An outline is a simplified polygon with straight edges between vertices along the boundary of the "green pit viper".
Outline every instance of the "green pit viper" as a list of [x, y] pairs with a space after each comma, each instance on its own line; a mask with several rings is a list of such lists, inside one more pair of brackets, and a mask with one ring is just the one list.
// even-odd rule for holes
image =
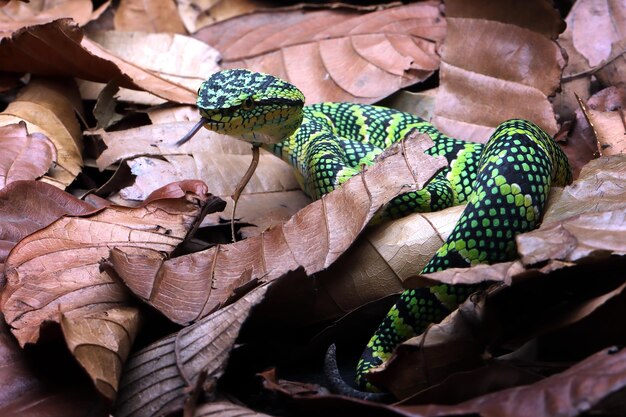
[[[445, 156], [449, 166], [430, 180], [422, 190], [407, 193], [394, 199], [383, 216], [394, 218], [413, 212], [435, 211], [463, 203], [467, 205], [449, 237], [423, 269], [422, 274], [451, 268], [506, 261], [515, 255], [515, 236], [538, 227], [551, 185], [563, 186], [572, 181], [567, 156], [542, 129], [528, 121], [516, 119], [503, 122], [485, 144], [462, 141], [445, 136], [428, 122], [414, 115], [378, 106], [347, 103], [324, 103], [305, 106], [303, 93], [292, 84], [270, 75], [239, 69], [218, 71], [202, 84], [198, 92], [197, 104], [202, 118], [194, 132], [202, 126], [210, 130], [237, 137], [265, 148], [295, 167], [303, 190], [313, 198], [318, 198], [336, 188], [360, 171], [364, 165], [371, 165], [377, 155], [415, 129], [430, 136], [435, 145], [425, 153]], [[424, 331], [429, 324], [439, 322], [477, 287], [454, 285], [438, 285], [433, 287], [405, 290], [370, 340], [357, 366], [357, 383], [361, 389], [376, 389], [365, 380], [368, 370], [386, 361], [399, 343]], [[189, 135], [178, 144], [189, 139]]]

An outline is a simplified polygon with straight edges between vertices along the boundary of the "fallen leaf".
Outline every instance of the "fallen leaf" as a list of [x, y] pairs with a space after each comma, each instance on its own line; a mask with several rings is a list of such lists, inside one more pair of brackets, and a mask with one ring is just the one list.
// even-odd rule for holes
[[129, 416], [138, 417], [163, 415], [182, 409], [185, 398], [195, 385], [200, 374], [206, 372], [207, 381], [216, 381], [222, 374], [242, 325], [248, 316], [251, 308], [262, 300], [267, 289], [267, 284], [255, 289], [236, 302], [210, 315], [172, 335], [160, 340], [133, 354], [127, 362], [120, 386], [120, 391], [115, 406], [115, 416], [120, 417]]
[[324, 101], [347, 101], [371, 103], [389, 95], [399, 89], [427, 78], [439, 67], [439, 58], [435, 50], [445, 34], [445, 25], [436, 2], [421, 3], [397, 6], [369, 13], [358, 13], [353, 10], [325, 10], [304, 13], [298, 10], [279, 12], [259, 12], [238, 17], [209, 26], [193, 35], [222, 51], [222, 65], [227, 68], [242, 67], [275, 75], [291, 82], [302, 90], [309, 104]]
[[195, 33], [198, 29], [214, 23], [262, 8], [267, 7], [268, 2], [261, 0], [240, 0], [236, 1], [222, 0], [183, 0], [177, 2], [178, 11], [181, 19], [186, 28], [189, 33]]
[[[155, 33], [100, 31], [90, 31], [88, 35], [89, 40], [96, 43], [109, 53], [113, 54], [123, 63], [131, 64], [155, 76], [191, 91], [197, 91], [201, 83], [213, 73], [219, 70], [218, 61], [220, 57], [218, 51], [210, 46], [193, 38], [173, 33]], [[118, 95], [118, 100], [128, 102], [152, 105], [163, 104], [165, 100], [145, 91], [138, 91], [122, 88]], [[105, 85], [84, 81], [80, 83], [81, 95], [86, 99], [95, 99]]]
[[16, 124], [0, 126], [0, 146], [4, 151], [0, 160], [0, 188], [4, 188], [8, 184], [20, 180], [37, 179], [47, 172], [49, 168], [57, 158], [56, 149], [53, 144], [45, 135], [38, 133], [28, 134], [25, 122], [21, 122]]
[[626, 106], [626, 87], [610, 87], [595, 94], [589, 102], [589, 107], [581, 104], [581, 109], [587, 121], [592, 128], [597, 142], [600, 155], [614, 155], [622, 153], [626, 153], [626, 118], [624, 115], [624, 109]]
[[61, 18], [71, 18], [80, 25], [84, 25], [91, 20], [92, 14], [92, 2], [88, 0], [67, 0], [63, 1], [34, 1], [30, 2], [14, 1], [10, 2], [4, 7], [0, 13], [0, 39], [9, 36], [14, 32], [24, 27], [48, 23]]
[[480, 142], [486, 142], [496, 126], [507, 119], [522, 118], [532, 121], [551, 134], [556, 133], [557, 127], [553, 109], [548, 99], [558, 87], [565, 60], [558, 45], [554, 40], [564, 26], [553, 6], [544, 0], [507, 2], [497, 4], [488, 2], [470, 3], [455, 0], [446, 2], [446, 18], [448, 29], [442, 55], [440, 82], [435, 108], [435, 116], [432, 121], [441, 131], [453, 137]]
[[[163, 254], [171, 253], [195, 226], [201, 213], [209, 208], [219, 208], [219, 202], [206, 193], [206, 187], [200, 181], [189, 181], [170, 185], [154, 192], [141, 207], [133, 208], [110, 206], [82, 217], [63, 217], [44, 228], [24, 238], [13, 248], [5, 263], [6, 281], [0, 301], [7, 322], [21, 345], [37, 342], [44, 322], [58, 322], [63, 319], [66, 340], [98, 388], [104, 388], [101, 393], [111, 398], [122, 367], [110, 367], [111, 360], [123, 363], [137, 329], [136, 307], [132, 306], [130, 296], [119, 280], [100, 268], [100, 261], [108, 257], [110, 249], [116, 246], [151, 248]], [[91, 343], [100, 343], [90, 349], [99, 350], [103, 354], [83, 356], [78, 341], [87, 340]], [[123, 327], [123, 331], [112, 330], [110, 324]], [[117, 308], [126, 311], [122, 319]], [[107, 321], [106, 316], [119, 319]]]
[[[269, 281], [301, 266], [310, 274], [327, 268], [347, 249], [377, 211], [393, 197], [408, 190], [414, 184], [420, 187], [445, 164], [444, 159], [426, 156], [422, 151], [433, 145], [427, 135], [420, 135], [421, 140], [409, 139], [404, 143], [403, 152], [399, 152], [400, 144], [394, 148], [396, 153], [346, 182], [343, 186], [301, 210], [284, 224], [266, 231], [260, 235], [229, 245], [219, 245], [208, 250], [164, 261], [151, 250], [130, 253], [122, 248], [116, 248], [111, 253], [111, 261], [116, 271], [134, 293], [177, 323], [188, 323], [207, 315], [232, 297], [239, 288], [254, 284], [256, 280]], [[347, 212], [343, 207], [353, 207]]]
[[0, 281], [4, 285], [4, 263], [9, 252], [21, 239], [34, 232], [47, 226], [64, 215], [80, 215], [95, 211], [93, 206], [55, 187], [45, 183], [36, 181], [16, 181], [0, 190], [0, 267], [3, 272]]
[[55, 167], [50, 171], [50, 177], [67, 187], [81, 171], [83, 161], [81, 152], [82, 144], [80, 127], [75, 115], [76, 110], [81, 111], [82, 107], [76, 86], [71, 82], [55, 82], [43, 79], [35, 79], [22, 89], [16, 99], [10, 103], [0, 115], [0, 125], [6, 125], [24, 121], [30, 133], [41, 133], [51, 140], [55, 147], [57, 155]]
[[194, 414], [194, 417], [212, 417], [216, 416], [231, 417], [271, 417], [270, 415], [258, 412], [242, 405], [237, 404], [227, 400], [218, 400], [198, 406]]
[[153, 0], [147, 2], [143, 0], [125, 0], [119, 4], [114, 19], [115, 29], [120, 32], [139, 32], [172, 33], [185, 34], [185, 29], [179, 16], [174, 2], [167, 0]]
[[47, 24], [22, 28], [0, 44], [0, 70], [10, 72], [26, 72], [36, 74], [59, 76], [72, 76], [83, 79], [105, 83], [115, 79], [120, 86], [148, 91], [157, 96], [174, 102], [191, 104], [196, 102], [196, 92], [179, 85], [131, 63], [125, 61], [107, 51], [99, 45], [83, 36], [82, 30], [69, 19], [60, 19]]

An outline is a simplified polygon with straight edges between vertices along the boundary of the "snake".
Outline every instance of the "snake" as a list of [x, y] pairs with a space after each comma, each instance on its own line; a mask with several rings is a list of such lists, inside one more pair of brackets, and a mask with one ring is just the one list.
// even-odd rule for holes
[[[420, 190], [402, 194], [388, 203], [380, 218], [398, 218], [414, 212], [430, 212], [461, 204], [467, 205], [449, 236], [424, 267], [422, 273], [501, 262], [516, 256], [515, 235], [538, 228], [551, 186], [564, 186], [572, 181], [572, 176], [567, 157], [551, 137], [534, 123], [519, 118], [503, 121], [485, 143], [458, 140], [445, 135], [427, 121], [413, 114], [379, 106], [344, 102], [334, 102], [305, 105], [305, 95], [294, 85], [278, 77], [245, 69], [227, 69], [212, 74], [198, 89], [197, 104], [201, 118], [194, 132], [202, 126], [212, 131], [233, 136], [266, 149], [293, 166], [302, 189], [314, 200], [332, 191], [375, 161], [377, 155], [415, 130], [430, 136], [434, 144], [425, 154], [444, 156], [449, 165], [437, 174]], [[367, 381], [367, 373], [389, 359], [396, 346], [413, 336], [423, 333], [430, 324], [440, 322], [475, 290], [477, 286], [440, 284], [430, 287], [406, 289], [399, 297], [369, 341], [357, 365], [356, 382], [359, 389], [373, 391], [379, 389]], [[188, 134], [179, 144], [189, 139]]]

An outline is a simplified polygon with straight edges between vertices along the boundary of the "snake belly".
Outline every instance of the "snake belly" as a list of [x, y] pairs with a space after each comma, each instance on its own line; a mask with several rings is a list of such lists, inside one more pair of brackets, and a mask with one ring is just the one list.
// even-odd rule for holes
[[[515, 119], [501, 123], [485, 145], [446, 137], [429, 123], [416, 116], [382, 107], [347, 103], [323, 103], [304, 107], [302, 125], [286, 141], [266, 147], [296, 168], [303, 189], [315, 199], [331, 191], [361, 170], [362, 165], [372, 165], [375, 157], [392, 144], [404, 138], [413, 129], [429, 135], [436, 144], [425, 153], [444, 156], [448, 162], [448, 168], [439, 173], [420, 190], [401, 195], [391, 201], [382, 217], [397, 218], [413, 212], [437, 211], [461, 203], [468, 203], [451, 234], [424, 268], [422, 274], [454, 267], [466, 267], [482, 263], [502, 262], [515, 256], [515, 236], [538, 227], [551, 185], [563, 186], [572, 181], [567, 157], [547, 134], [531, 122]], [[432, 287], [405, 290], [379, 326], [367, 345], [357, 366], [356, 382], [361, 389], [376, 390], [365, 378], [368, 371], [387, 360], [398, 344], [424, 331], [429, 324], [439, 322], [476, 290], [477, 286], [457, 285], [440, 285]]]

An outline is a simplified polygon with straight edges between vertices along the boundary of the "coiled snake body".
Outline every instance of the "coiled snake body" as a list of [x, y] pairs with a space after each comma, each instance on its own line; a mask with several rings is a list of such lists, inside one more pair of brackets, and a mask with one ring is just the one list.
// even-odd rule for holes
[[[571, 181], [571, 174], [566, 156], [548, 135], [533, 123], [523, 120], [511, 120], [501, 123], [485, 145], [448, 138], [421, 118], [410, 114], [375, 106], [345, 103], [327, 103], [304, 106], [304, 96], [295, 86], [269, 75], [243, 70], [225, 70], [212, 75], [199, 89], [197, 102], [204, 127], [260, 144], [295, 167], [303, 189], [314, 199], [331, 191], [361, 170], [361, 166], [373, 164], [374, 158], [391, 144], [404, 138], [413, 129], [428, 134], [436, 144], [427, 153], [446, 157], [450, 166], [435, 176], [422, 190], [397, 197], [389, 206], [385, 216], [398, 217], [416, 211], [432, 211], [463, 203], [467, 205], [450, 236], [423, 269], [423, 273], [484, 263], [501, 262], [515, 255], [515, 235], [534, 229], [540, 220], [551, 185], [565, 185]], [[439, 322], [474, 290], [463, 286], [439, 285], [431, 287], [405, 290], [370, 340], [358, 365], [357, 381], [361, 388], [372, 389], [364, 377], [367, 371], [385, 361], [399, 343], [424, 331], [429, 324]]]

